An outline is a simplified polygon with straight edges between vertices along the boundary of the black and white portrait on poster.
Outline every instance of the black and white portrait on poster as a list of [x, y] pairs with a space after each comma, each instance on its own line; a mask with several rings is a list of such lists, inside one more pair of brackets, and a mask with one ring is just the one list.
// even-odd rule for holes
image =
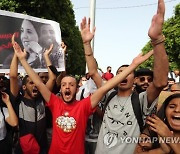
[[[9, 72], [10, 64], [14, 53], [11, 42], [12, 35], [15, 33], [15, 40], [19, 43], [22, 48], [26, 50], [27, 54], [27, 60], [31, 67], [37, 72], [43, 72], [47, 71], [45, 61], [43, 56], [43, 52], [50, 47], [51, 44], [53, 44], [53, 49], [50, 55], [50, 59], [52, 63], [57, 69], [59, 71], [63, 71], [65, 70], [64, 61], [64, 54], [62, 50], [60, 45], [61, 43], [61, 34], [60, 27], [59, 23], [55, 22], [55, 21], [43, 19], [22, 14], [6, 11], [0, 10], [0, 24], [1, 22], [0, 31], [0, 72], [3, 73]], [[24, 72], [24, 70], [20, 63], [19, 62], [18, 68], [18, 72]]]

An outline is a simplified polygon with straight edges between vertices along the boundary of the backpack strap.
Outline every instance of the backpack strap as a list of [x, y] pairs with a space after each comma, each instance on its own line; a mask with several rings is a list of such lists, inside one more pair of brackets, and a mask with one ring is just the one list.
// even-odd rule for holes
[[142, 114], [140, 103], [139, 96], [139, 94], [135, 92], [133, 92], [131, 97], [131, 101], [133, 109], [135, 115], [140, 128], [141, 133], [143, 130], [143, 125], [144, 127], [143, 123]]
[[[141, 106], [140, 105], [139, 94], [137, 92], [133, 92], [131, 97], [131, 101], [134, 113], [140, 128], [141, 133], [142, 132], [144, 127], [142, 116]], [[111, 92], [106, 101], [106, 103], [104, 107], [104, 112], [107, 107], [111, 99], [118, 93], [116, 89], [114, 92], [113, 90], [112, 94]]]
[[106, 102], [104, 106], [104, 112], [107, 107], [111, 99], [116, 95], [118, 95], [116, 94], [118, 93], [116, 89], [115, 91], [111, 92], [109, 96], [107, 98]]

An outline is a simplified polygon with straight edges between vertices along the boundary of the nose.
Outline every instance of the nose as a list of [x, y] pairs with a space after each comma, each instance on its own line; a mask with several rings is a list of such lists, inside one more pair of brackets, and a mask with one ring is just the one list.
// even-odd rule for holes
[[175, 109], [175, 112], [180, 112], [180, 104], [179, 102]]
[[64, 88], [69, 89], [70, 85], [69, 87], [69, 84], [66, 84], [66, 87]]

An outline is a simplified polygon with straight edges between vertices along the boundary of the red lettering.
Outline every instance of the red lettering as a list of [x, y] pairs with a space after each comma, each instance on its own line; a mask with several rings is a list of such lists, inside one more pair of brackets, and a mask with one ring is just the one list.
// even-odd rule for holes
[[0, 47], [0, 51], [4, 49], [7, 49], [12, 48], [12, 43], [10, 42], [8, 42], [7, 46], [6, 44], [2, 44]]
[[[11, 39], [13, 34], [0, 34], [0, 39]], [[19, 32], [15, 32], [15, 38], [18, 38], [19, 36]]]

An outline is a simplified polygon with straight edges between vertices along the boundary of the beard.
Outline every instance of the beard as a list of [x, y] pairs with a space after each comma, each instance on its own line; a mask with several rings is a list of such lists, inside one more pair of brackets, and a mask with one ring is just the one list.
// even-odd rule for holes
[[144, 85], [139, 86], [141, 85], [137, 85], [137, 83], [135, 88], [138, 94], [139, 93], [146, 91], [146, 89], [142, 89], [144, 88], [140, 87]]
[[26, 91], [27, 95], [33, 99], [33, 98], [37, 98], [39, 95], [39, 91], [37, 94], [33, 95], [33, 91], [32, 93], [29, 89], [26, 89]]

